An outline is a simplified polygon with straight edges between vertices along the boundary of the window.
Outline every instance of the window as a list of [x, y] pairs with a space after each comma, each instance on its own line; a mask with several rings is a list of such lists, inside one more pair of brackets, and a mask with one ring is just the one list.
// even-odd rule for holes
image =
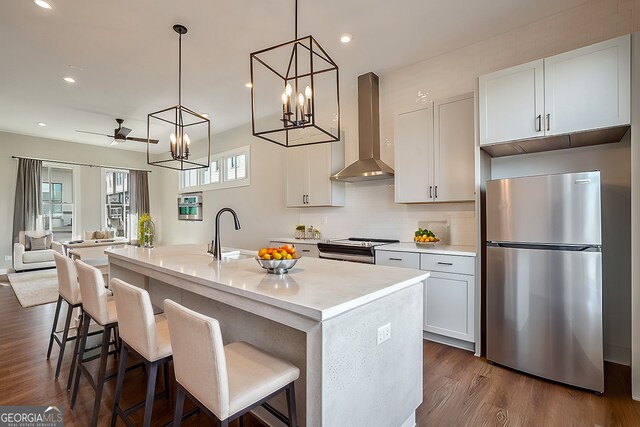
[[235, 180], [242, 179], [246, 177], [246, 155], [242, 153], [241, 155], [237, 155], [226, 158], [226, 169], [225, 180], [230, 181]]
[[131, 238], [131, 226], [128, 183], [129, 181], [129, 175], [128, 171], [105, 169], [104, 172], [104, 196], [103, 201], [104, 205], [103, 210], [103, 229], [110, 231], [114, 231], [114, 237], [124, 237]]
[[42, 183], [41, 181], [43, 209], [42, 215], [44, 231], [45, 230], [53, 234], [53, 240], [61, 241], [66, 240], [71, 240], [73, 235], [74, 201], [74, 168], [63, 167], [52, 164], [44, 164], [42, 171]]
[[[238, 149], [228, 151], [212, 156], [208, 168], [183, 171], [180, 172], [180, 189], [187, 191], [199, 190], [204, 191], [250, 185], [249, 168], [250, 146], [245, 146]], [[196, 160], [198, 162], [205, 162], [205, 158]]]

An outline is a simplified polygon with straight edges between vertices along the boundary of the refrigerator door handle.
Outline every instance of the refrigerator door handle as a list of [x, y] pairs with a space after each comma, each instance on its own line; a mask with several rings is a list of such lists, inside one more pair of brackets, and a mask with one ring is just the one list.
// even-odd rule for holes
[[512, 248], [519, 249], [549, 250], [567, 251], [586, 252], [601, 252], [601, 247], [597, 245], [570, 245], [548, 244], [517, 243], [505, 242], [494, 242], [488, 241], [486, 245], [490, 247]]

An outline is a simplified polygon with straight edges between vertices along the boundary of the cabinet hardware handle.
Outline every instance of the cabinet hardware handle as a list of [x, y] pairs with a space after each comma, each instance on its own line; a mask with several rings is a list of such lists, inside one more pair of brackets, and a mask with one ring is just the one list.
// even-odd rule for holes
[[433, 188], [431, 185], [429, 188], [429, 198], [432, 198], [433, 196], [432, 192]]
[[394, 258], [390, 257], [389, 260], [396, 261], [402, 261], [402, 259], [400, 258]]
[[311, 251], [307, 249], [303, 249], [300, 251], [305, 252], [309, 252]]
[[440, 265], [453, 266], [453, 263], [443, 262], [437, 262], [438, 265]]
[[549, 131], [550, 129], [550, 114], [546, 114], [546, 130]]
[[536, 123], [537, 121], [536, 128], [536, 132], [541, 132], [542, 130], [541, 119], [541, 115], [538, 115], [536, 118]]
[[438, 198], [438, 187], [436, 184], [435, 189], [435, 198]]
[[306, 203], [309, 204], [309, 195], [306, 195]]

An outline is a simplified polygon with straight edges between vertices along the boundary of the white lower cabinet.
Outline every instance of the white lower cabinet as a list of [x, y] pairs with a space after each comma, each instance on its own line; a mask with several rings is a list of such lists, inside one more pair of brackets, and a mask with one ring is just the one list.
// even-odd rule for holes
[[424, 319], [423, 330], [428, 333], [425, 337], [432, 340], [467, 349], [472, 349], [475, 342], [475, 295], [476, 291], [475, 282], [475, 256], [451, 255], [444, 253], [430, 253], [387, 250], [376, 250], [376, 264], [388, 266], [419, 269], [430, 272], [430, 276], [424, 283]]
[[295, 247], [298, 256], [305, 256], [319, 258], [319, 252], [317, 244], [307, 243], [290, 243], [278, 241], [271, 241], [269, 246], [276, 247], [280, 247], [287, 244], [290, 244]]
[[424, 330], [430, 332], [465, 341], [474, 342], [474, 277], [467, 275], [436, 272], [432, 272], [430, 277], [426, 281], [424, 292], [425, 309], [424, 314]]
[[475, 257], [434, 254], [422, 254], [420, 264], [422, 270], [430, 271], [431, 275], [426, 281], [424, 289], [424, 331], [464, 341], [475, 342], [475, 279], [474, 275], [475, 263]]
[[419, 269], [420, 267], [420, 257], [418, 253], [404, 252], [377, 250], [375, 254], [376, 258], [375, 263], [378, 265]]

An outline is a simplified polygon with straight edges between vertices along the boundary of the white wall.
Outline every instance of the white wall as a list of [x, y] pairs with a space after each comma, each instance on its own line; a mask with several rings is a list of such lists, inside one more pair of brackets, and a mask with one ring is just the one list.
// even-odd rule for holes
[[597, 170], [601, 171], [601, 181], [603, 260], [603, 312], [605, 359], [629, 365], [631, 353], [631, 236], [629, 232], [631, 225], [631, 158], [630, 131], [620, 143], [533, 154], [522, 155], [492, 159], [492, 179], [547, 174]]
[[[270, 237], [292, 234], [298, 219], [297, 210], [285, 209], [285, 152], [283, 148], [274, 144], [252, 137], [250, 127], [246, 125], [212, 137], [212, 154], [218, 153], [246, 145], [251, 145], [250, 176], [251, 186], [209, 191], [203, 192], [203, 222], [179, 221], [177, 217], [177, 199], [179, 187], [178, 171], [161, 170], [163, 195], [161, 213], [155, 216], [159, 240], [164, 244], [210, 243], [214, 236], [214, 221], [217, 211], [224, 207], [230, 207], [236, 211], [241, 224], [241, 230], [235, 231], [231, 215], [227, 213], [221, 217], [221, 241], [223, 246], [256, 249], [267, 244]], [[202, 154], [202, 141], [197, 141], [191, 144], [195, 159]]]
[[[3, 184], [0, 188], [0, 221], [4, 226], [0, 227], [0, 269], [12, 267], [11, 260], [5, 260], [6, 256], [12, 256], [12, 231], [17, 162], [12, 156], [23, 156], [113, 166], [139, 168], [149, 168], [146, 164], [146, 154], [102, 147], [0, 132], [0, 180]], [[100, 194], [101, 181], [99, 168], [78, 167], [80, 187], [80, 200], [75, 204], [77, 230], [101, 229], [100, 216], [102, 205]], [[150, 174], [149, 183], [152, 216], [156, 211], [160, 212], [160, 188], [158, 184], [161, 176], [155, 172]]]

